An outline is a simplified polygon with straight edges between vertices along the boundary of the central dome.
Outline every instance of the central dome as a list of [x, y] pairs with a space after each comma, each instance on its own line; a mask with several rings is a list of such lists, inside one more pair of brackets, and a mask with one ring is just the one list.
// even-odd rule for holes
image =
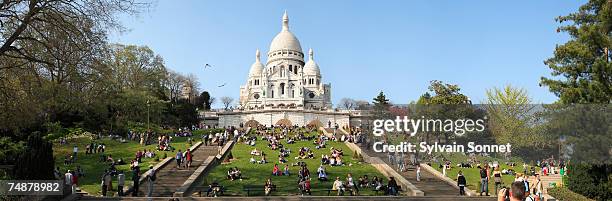
[[299, 41], [295, 35], [289, 31], [289, 27], [288, 23], [289, 21], [288, 16], [286, 11], [283, 16], [283, 24], [281, 32], [276, 35], [272, 41], [270, 47], [269, 52], [273, 52], [281, 50], [290, 50], [297, 51], [301, 53], [302, 53], [302, 49]]

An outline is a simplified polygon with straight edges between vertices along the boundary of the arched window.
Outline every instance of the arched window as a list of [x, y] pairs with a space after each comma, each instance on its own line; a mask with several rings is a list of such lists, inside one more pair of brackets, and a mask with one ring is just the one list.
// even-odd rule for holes
[[285, 83], [281, 83], [280, 86], [280, 90], [281, 90], [280, 94], [283, 95], [285, 94]]

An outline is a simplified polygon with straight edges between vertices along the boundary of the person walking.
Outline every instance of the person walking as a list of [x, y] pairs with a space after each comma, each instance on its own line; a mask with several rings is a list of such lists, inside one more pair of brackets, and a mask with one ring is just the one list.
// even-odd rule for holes
[[188, 149], [185, 155], [186, 162], [186, 166], [188, 170], [189, 169], [192, 163], [193, 157], [191, 151]]
[[498, 193], [498, 191], [501, 187], [502, 183], [501, 172], [499, 170], [499, 166], [498, 166], [494, 168], [493, 174], [495, 185], [495, 193]]
[[457, 183], [459, 188], [459, 192], [461, 196], [464, 196], [465, 194], [465, 188], [467, 181], [466, 183], [466, 179], [462, 173], [462, 171], [459, 171], [458, 174], [457, 179]]
[[102, 195], [105, 196], [106, 196], [107, 192], [111, 187], [112, 183], [112, 178], [109, 171], [107, 170], [104, 175], [103, 178], [103, 184]]
[[138, 196], [140, 181], [139, 183], [140, 177], [140, 167], [139, 169], [138, 167], [133, 169], [132, 174], [133, 187], [132, 196], [134, 197]]
[[77, 159], [78, 149], [77, 145], [75, 144], [73, 148], [73, 161], [72, 161], [73, 163], [76, 162]]
[[148, 176], [147, 177], [148, 186], [147, 191], [147, 197], [152, 197], [153, 190], [155, 179], [156, 181], [156, 171], [154, 170], [152, 165], [148, 167], [150, 172]]
[[[73, 185], [73, 178], [72, 180], [73, 175], [69, 172], [71, 171], [69, 170], [65, 173], [64, 177], [65, 183], [64, 181], [65, 185], [65, 186], [69, 186], [72, 187]], [[73, 194], [75, 193], [72, 189], [71, 187], [71, 193]]]
[[180, 149], [179, 149], [177, 153], [175, 158], [177, 165], [177, 169], [179, 169], [181, 165], [182, 159], [183, 155]]
[[124, 196], [124, 193], [123, 188], [125, 184], [125, 175], [123, 171], [120, 171], [117, 176], [117, 183], [118, 187], [117, 188], [118, 196]]
[[480, 176], [481, 184], [480, 195], [481, 197], [483, 193], [486, 193], [486, 196], [489, 196], [488, 189], [488, 177], [487, 168], [485, 167], [479, 167], [480, 169]]
[[420, 164], [417, 164], [416, 173], [416, 179], [417, 181], [421, 181], [421, 169]]

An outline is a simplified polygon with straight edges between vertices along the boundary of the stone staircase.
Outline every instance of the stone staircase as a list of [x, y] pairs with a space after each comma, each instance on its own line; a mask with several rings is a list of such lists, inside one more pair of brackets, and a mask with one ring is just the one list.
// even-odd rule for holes
[[[558, 186], [562, 185], [562, 179], [561, 175], [557, 174], [553, 175], [543, 176], [540, 176], [541, 180], [544, 191], [543, 194], [545, 199], [547, 200], [551, 198], [553, 198], [547, 193], [548, 188], [550, 188], [552, 183], [555, 183], [556, 186]], [[534, 185], [538, 182], [536, 182], [536, 177], [529, 177], [528, 182], [529, 180], [529, 184], [533, 186]]]
[[[366, 150], [366, 153], [371, 156], [378, 157], [380, 158], [391, 167], [392, 167], [405, 178], [410, 182], [418, 189], [424, 192], [425, 197], [452, 197], [452, 199], [446, 199], [449, 200], [457, 200], [461, 198], [459, 195], [459, 190], [453, 186], [442, 180], [430, 173], [421, 168], [421, 181], [416, 181], [416, 168], [413, 166], [407, 166], [406, 171], [402, 172], [398, 170], [398, 165], [394, 163], [392, 164], [388, 159], [387, 153], [378, 153], [371, 150]], [[488, 200], [497, 200], [493, 197], [473, 197], [473, 196], [469, 199]]]
[[[193, 156], [193, 160], [191, 168], [187, 169], [182, 167], [178, 169], [174, 160], [173, 160], [167, 165], [157, 171], [157, 178], [153, 186], [153, 197], [172, 197], [174, 192], [184, 183], [186, 179], [190, 177], [199, 166], [210, 156], [217, 155], [218, 151], [218, 146], [207, 146], [201, 145], [196, 149], [192, 152]], [[148, 183], [144, 182], [140, 187], [139, 196], [145, 196], [148, 191]]]

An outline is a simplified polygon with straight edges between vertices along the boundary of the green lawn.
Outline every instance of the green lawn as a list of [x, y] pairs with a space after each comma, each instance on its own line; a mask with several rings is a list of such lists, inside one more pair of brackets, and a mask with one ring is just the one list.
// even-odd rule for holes
[[[100, 157], [99, 153], [86, 155], [85, 152], [86, 145], [92, 141], [89, 137], [78, 137], [80, 138], [69, 139], [67, 144], [61, 145], [58, 143], [54, 143], [53, 147], [56, 164], [64, 174], [66, 170], [75, 170], [77, 165], [81, 166], [85, 173], [85, 177], [79, 178], [79, 187], [90, 194], [101, 195], [101, 177], [105, 169], [109, 168], [109, 163], [99, 162]], [[156, 144], [150, 145], [142, 146], [135, 141], [129, 141], [124, 143], [106, 138], [97, 141], [97, 142], [106, 144], [105, 156], [111, 154], [114, 160], [123, 159], [128, 164], [122, 165], [117, 165], [116, 169], [126, 171], [126, 186], [131, 184], [131, 173], [129, 169], [129, 163], [134, 158], [137, 151], [145, 149], [150, 150], [155, 150]], [[75, 144], [78, 146], [79, 150], [77, 162], [69, 165], [64, 165], [64, 159], [67, 154], [72, 154], [72, 149]], [[186, 143], [187, 137], [173, 137], [172, 145], [174, 148], [184, 150], [190, 146]], [[155, 158], [143, 158], [141, 165], [140, 163], [141, 170], [147, 170], [148, 166], [156, 164]], [[177, 152], [170, 152], [156, 151], [156, 155], [159, 156], [160, 161], [162, 160], [165, 152], [168, 157], [172, 157]], [[116, 177], [113, 177], [113, 188], [116, 189], [117, 182]], [[115, 193], [117, 191], [113, 191], [106, 195]]]
[[[475, 166], [472, 168], [465, 168], [455, 167], [456, 164], [467, 161], [468, 156], [461, 154], [453, 153], [455, 154], [444, 154], [444, 158], [451, 161], [451, 169], [446, 171], [448, 177], [456, 181], [458, 172], [461, 170], [467, 181], [467, 187], [471, 190], [480, 191], [480, 176], [479, 169]], [[504, 169], [512, 169], [518, 173], [523, 173], [523, 162], [518, 159], [514, 158], [508, 161], [514, 162], [517, 166], [511, 167], [505, 164], [506, 160], [499, 159], [488, 157], [478, 156], [478, 161], [489, 161], [497, 161], [500, 165], [500, 171]], [[514, 181], [515, 177], [514, 175], [506, 175], [502, 174], [502, 186], [508, 186]], [[495, 190], [495, 185], [492, 177], [489, 181], [489, 194], [493, 195]], [[432, 167], [441, 173], [440, 163], [432, 163]], [[540, 171], [536, 167], [536, 172]], [[529, 171], [530, 166], [526, 167]]]
[[[306, 163], [311, 175], [312, 195], [327, 195], [327, 191], [319, 191], [323, 189], [331, 189], [333, 182], [337, 176], [343, 181], [346, 181], [347, 174], [352, 173], [353, 180], [357, 182], [360, 176], [367, 175], [370, 180], [375, 176], [383, 177], [372, 165], [365, 163], [361, 163], [352, 158], [353, 154], [350, 150], [344, 143], [327, 141], [326, 148], [317, 150], [311, 141], [299, 141], [294, 144], [286, 144], [285, 139], [280, 142], [291, 150], [291, 154], [287, 157], [288, 163], [282, 164], [278, 165], [281, 170], [288, 164], [290, 169], [291, 176], [272, 176], [272, 170], [275, 163], [278, 162], [278, 151], [273, 151], [267, 147], [267, 141], [262, 141], [259, 136], [255, 147], [259, 150], [263, 150], [269, 163], [265, 164], [249, 164], [250, 152], [254, 147], [241, 143], [237, 143], [232, 150], [233, 160], [227, 164], [222, 164], [216, 167], [205, 177], [203, 185], [205, 186], [215, 181], [227, 188], [226, 194], [246, 196], [246, 191], [242, 190], [244, 185], [256, 185], [263, 186], [267, 178], [271, 178], [273, 183], [277, 186], [277, 191], [272, 193], [272, 195], [292, 195], [299, 194], [298, 185], [298, 178], [297, 174], [299, 170], [299, 166], [291, 166], [291, 164], [298, 162], [295, 158], [299, 152], [299, 147], [308, 147], [314, 151], [315, 159], [302, 159]], [[317, 180], [317, 175], [316, 171], [320, 164], [320, 158], [322, 154], [330, 155], [331, 147], [343, 150], [344, 153], [343, 162], [347, 165], [343, 166], [325, 166], [330, 181], [322, 182]], [[226, 179], [227, 171], [234, 167], [238, 167], [246, 179], [233, 181]], [[374, 195], [374, 192], [369, 189], [360, 189], [360, 195]], [[258, 195], [263, 195], [263, 192], [254, 192]], [[256, 160], [260, 160], [260, 157], [255, 157]], [[385, 177], [384, 182], [388, 181]]]

